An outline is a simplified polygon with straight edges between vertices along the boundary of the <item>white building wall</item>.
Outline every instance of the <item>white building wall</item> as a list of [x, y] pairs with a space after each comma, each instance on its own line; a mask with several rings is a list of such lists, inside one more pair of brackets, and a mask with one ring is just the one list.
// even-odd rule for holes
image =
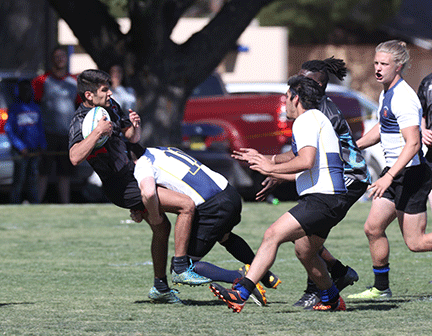
[[[285, 82], [288, 77], [288, 29], [281, 27], [260, 27], [255, 20], [243, 33], [237, 42], [242, 46], [249, 50], [245, 52], [240, 52], [237, 56], [235, 65], [232, 72], [226, 72], [224, 67], [219, 67], [223, 78], [227, 83], [236, 82]], [[171, 37], [175, 43], [183, 43], [194, 33], [202, 29], [207, 23], [209, 19], [201, 18], [186, 18], [180, 20], [174, 30]], [[75, 53], [71, 56], [70, 67], [71, 73], [79, 73], [84, 70], [90, 68], [94, 68], [97, 66], [88, 55]], [[64, 20], [59, 20], [59, 43], [65, 45], [77, 45], [78, 41]], [[124, 34], [130, 29], [130, 22], [128, 18], [119, 19], [120, 28]]]

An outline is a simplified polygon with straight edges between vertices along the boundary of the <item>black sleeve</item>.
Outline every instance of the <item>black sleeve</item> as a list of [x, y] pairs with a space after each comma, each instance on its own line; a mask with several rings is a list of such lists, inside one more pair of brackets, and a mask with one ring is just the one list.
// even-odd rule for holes
[[82, 127], [83, 119], [85, 118], [78, 116], [80, 115], [75, 115], [71, 122], [69, 130], [69, 149], [76, 143], [80, 142], [80, 141], [84, 140], [82, 133]]
[[426, 125], [429, 130], [432, 126], [432, 75], [429, 75], [423, 79], [419, 87], [418, 91], [418, 95], [423, 111], [423, 117], [425, 117], [426, 121]]
[[324, 115], [330, 120], [333, 127], [335, 131], [339, 136], [345, 133], [350, 131], [349, 127], [345, 119], [340, 111], [334, 102], [328, 97], [324, 97], [320, 104], [319, 108]]
[[115, 100], [111, 98], [111, 107], [114, 113], [120, 118], [119, 122], [120, 124], [120, 128], [123, 129], [130, 127], [132, 124], [129, 118], [129, 113], [124, 112], [120, 106]]

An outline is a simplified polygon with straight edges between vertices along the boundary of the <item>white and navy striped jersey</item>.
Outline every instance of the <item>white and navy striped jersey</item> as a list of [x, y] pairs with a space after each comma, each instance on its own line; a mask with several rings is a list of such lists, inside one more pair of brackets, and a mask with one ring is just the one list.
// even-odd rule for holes
[[190, 197], [197, 206], [203, 203], [223, 190], [227, 187], [228, 183], [227, 179], [220, 174], [211, 170], [200, 162], [184, 152], [174, 147], [158, 147], [154, 148], [147, 148], [145, 152], [137, 161], [134, 174], [139, 184], [145, 177], [154, 177], [156, 184], [186, 195]]
[[312, 193], [337, 194], [342, 194], [347, 192], [344, 180], [344, 164], [341, 158], [340, 147], [340, 142], [328, 118], [320, 111], [315, 109], [311, 109], [300, 115], [293, 123], [293, 151], [296, 156], [302, 147], [311, 146], [317, 148], [315, 164], [312, 169], [301, 172], [296, 175], [296, 185], [297, 191], [300, 196]]
[[[398, 158], [405, 145], [405, 141], [402, 135], [401, 130], [407, 127], [414, 126], [418, 126], [421, 133], [421, 128], [422, 108], [418, 97], [414, 90], [401, 78], [394, 86], [385, 92], [381, 92], [379, 100], [379, 109], [380, 131], [381, 143], [385, 157], [387, 166], [392, 167]], [[421, 164], [422, 154], [420, 150], [406, 166], [407, 167]]]

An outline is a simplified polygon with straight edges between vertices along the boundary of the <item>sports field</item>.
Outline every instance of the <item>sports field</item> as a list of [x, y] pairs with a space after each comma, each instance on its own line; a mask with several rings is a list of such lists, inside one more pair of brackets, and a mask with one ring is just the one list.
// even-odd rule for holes
[[[432, 329], [432, 252], [415, 254], [405, 247], [396, 222], [387, 230], [391, 245], [390, 280], [393, 297], [387, 301], [357, 302], [346, 299], [347, 311], [333, 313], [305, 311], [291, 305], [302, 295], [306, 278], [305, 271], [295, 257], [292, 243], [281, 245], [277, 259], [272, 269], [283, 281], [277, 290], [267, 290], [268, 307], [259, 307], [250, 300], [240, 314], [232, 313], [223, 302], [214, 297], [207, 286], [191, 288], [181, 285], [179, 295], [188, 305], [156, 305], [149, 302], [147, 295], [152, 285], [152, 267], [149, 249], [150, 241], [150, 230], [147, 224], [139, 224], [129, 221], [129, 212], [111, 205], [76, 205], [0, 206], [0, 334], [9, 335], [208, 335], [431, 335]], [[360, 281], [341, 292], [343, 297], [361, 291], [374, 282], [367, 240], [363, 232], [363, 225], [371, 203], [358, 203], [351, 210], [344, 221], [332, 231], [326, 245], [342, 262], [351, 266], [360, 274]], [[244, 203], [242, 223], [234, 229], [256, 250], [268, 225], [294, 204], [282, 203], [276, 206], [267, 204]], [[216, 246], [204, 260], [226, 268], [235, 269], [242, 266], [220, 246]]]

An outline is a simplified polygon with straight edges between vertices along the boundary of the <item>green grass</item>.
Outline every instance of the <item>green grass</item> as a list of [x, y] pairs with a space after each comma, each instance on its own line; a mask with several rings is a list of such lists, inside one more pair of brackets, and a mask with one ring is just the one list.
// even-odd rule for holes
[[[148, 301], [147, 295], [152, 283], [152, 268], [149, 248], [151, 232], [147, 224], [130, 223], [128, 211], [109, 205], [31, 205], [25, 206], [0, 206], [0, 334], [11, 335], [229, 335], [430, 335], [432, 328], [432, 277], [431, 268], [432, 252], [414, 254], [406, 248], [396, 223], [390, 226], [388, 233], [391, 245], [390, 282], [394, 297], [387, 301], [357, 302], [346, 299], [347, 311], [331, 313], [305, 311], [291, 305], [301, 296], [305, 286], [306, 274], [294, 254], [292, 243], [282, 245], [272, 269], [283, 281], [278, 290], [267, 290], [268, 307], [258, 307], [251, 300], [240, 314], [232, 313], [223, 302], [215, 298], [207, 286], [191, 288], [184, 286], [178, 287], [181, 299], [188, 301], [188, 306], [154, 305]], [[371, 203], [358, 203], [351, 210], [344, 221], [332, 231], [326, 245], [342, 262], [351, 266], [360, 274], [360, 281], [341, 292], [343, 297], [363, 290], [374, 282], [367, 240], [363, 232], [363, 225]], [[294, 203], [285, 203], [275, 206], [267, 204], [245, 203], [242, 215], [242, 223], [234, 230], [247, 240], [254, 250], [258, 248], [266, 228]], [[218, 244], [204, 259], [225, 268], [234, 269], [242, 266]], [[171, 241], [170, 254], [174, 250]]]

